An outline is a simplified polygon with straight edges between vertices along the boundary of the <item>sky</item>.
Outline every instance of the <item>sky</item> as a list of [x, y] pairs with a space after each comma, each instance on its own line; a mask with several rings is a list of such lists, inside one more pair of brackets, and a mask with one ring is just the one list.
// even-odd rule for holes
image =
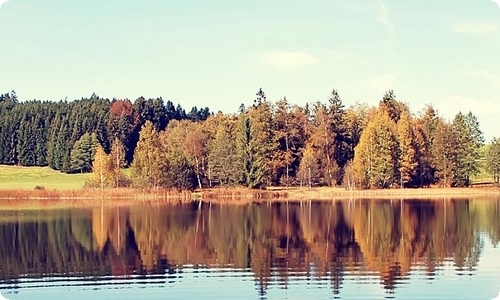
[[386, 90], [393, 89], [397, 99], [408, 104], [414, 113], [431, 103], [449, 121], [459, 111], [476, 114], [487, 141], [500, 133], [499, 123], [500, 107], [500, 6], [491, 0], [448, 0], [432, 1], [362, 0], [354, 1], [320, 0], [240, 0], [144, 0], [140, 1], [96, 0], [9, 0], [0, 7], [0, 94], [15, 90], [20, 100], [44, 100], [79, 99], [95, 93], [100, 97], [136, 100], [140, 95], [149, 98], [159, 97], [180, 104], [187, 110], [194, 106], [230, 113], [236, 112], [241, 103], [248, 105], [252, 103], [258, 89], [262, 87], [269, 101], [275, 102], [284, 96], [293, 104], [304, 105], [308, 102], [326, 101], [331, 91], [337, 89], [346, 107], [358, 102], [377, 105]]

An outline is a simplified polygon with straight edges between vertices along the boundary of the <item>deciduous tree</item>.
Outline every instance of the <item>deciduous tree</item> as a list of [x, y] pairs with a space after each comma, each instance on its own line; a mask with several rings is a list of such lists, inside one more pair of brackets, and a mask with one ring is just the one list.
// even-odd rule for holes
[[452, 186], [454, 175], [456, 171], [457, 153], [457, 140], [451, 125], [445, 122], [440, 118], [437, 123], [433, 139], [433, 146], [432, 151], [434, 163], [433, 163], [436, 169], [436, 177], [443, 187], [447, 187]]
[[301, 186], [306, 182], [309, 188], [319, 183], [321, 179], [320, 168], [317, 157], [314, 152], [313, 144], [308, 143], [304, 149], [297, 176], [299, 180]]
[[113, 141], [111, 148], [110, 157], [112, 161], [113, 177], [114, 186], [117, 187], [123, 186], [126, 180], [125, 175], [120, 170], [126, 166], [125, 157], [125, 151], [123, 145], [119, 139], [115, 138]]
[[131, 166], [132, 175], [132, 179], [136, 186], [151, 188], [157, 189], [165, 184], [166, 178], [166, 173], [169, 167], [169, 162], [167, 158], [167, 154], [159, 138], [159, 134], [150, 121], [146, 121], [140, 132], [139, 139], [135, 152], [134, 159]]
[[236, 139], [234, 138], [235, 134], [236, 121], [232, 119], [221, 116], [222, 120], [221, 119], [218, 125], [214, 140], [209, 146], [208, 161], [208, 176], [210, 185], [214, 182], [223, 185], [235, 185], [239, 183], [241, 170], [240, 162], [237, 151]]
[[98, 186], [103, 189], [113, 183], [113, 168], [112, 161], [109, 155], [106, 154], [102, 146], [99, 144], [96, 149], [92, 165], [92, 182]]
[[355, 147], [355, 155], [353, 163], [354, 172], [359, 186], [366, 188], [387, 188], [397, 182], [397, 178], [399, 149], [395, 131], [395, 125], [386, 113], [381, 110], [376, 116], [367, 126], [361, 136], [359, 144]]
[[403, 111], [397, 124], [397, 137], [399, 148], [399, 162], [398, 164], [399, 168], [400, 184], [401, 188], [403, 187], [414, 179], [416, 168], [417, 170], [417, 164], [415, 146], [415, 138], [414, 133], [412, 127], [412, 120], [410, 115], [408, 111]]

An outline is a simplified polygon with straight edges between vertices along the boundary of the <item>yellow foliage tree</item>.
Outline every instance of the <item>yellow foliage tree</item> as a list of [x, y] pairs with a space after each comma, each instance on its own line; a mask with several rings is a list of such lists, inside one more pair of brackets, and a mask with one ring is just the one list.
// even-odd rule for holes
[[117, 138], [115, 138], [112, 144], [110, 158], [112, 166], [113, 174], [113, 180], [115, 187], [119, 187], [122, 183], [124, 176], [121, 172], [121, 168], [125, 167], [125, 150], [123, 145], [121, 141]]
[[136, 185], [143, 187], [153, 188], [157, 188], [164, 185], [166, 178], [166, 174], [169, 167], [169, 163], [166, 150], [162, 144], [158, 133], [151, 122], [147, 121], [142, 128], [139, 135], [139, 140], [135, 152], [133, 162], [131, 166], [132, 172], [132, 178]]
[[113, 179], [113, 165], [112, 160], [110, 156], [106, 154], [102, 146], [98, 144], [94, 157], [92, 167], [92, 181], [98, 185], [102, 190], [111, 183]]

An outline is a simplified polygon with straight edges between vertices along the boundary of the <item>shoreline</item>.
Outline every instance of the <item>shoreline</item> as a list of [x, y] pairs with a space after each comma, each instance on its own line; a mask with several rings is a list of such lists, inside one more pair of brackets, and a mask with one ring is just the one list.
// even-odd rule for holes
[[482, 197], [487, 198], [500, 198], [500, 187], [446, 188], [417, 188], [397, 189], [349, 190], [337, 187], [315, 187], [310, 189], [302, 187], [276, 187], [260, 190], [237, 187], [225, 188], [226, 187], [190, 191], [150, 190], [143, 190], [126, 188], [114, 189], [89, 189], [51, 190], [42, 189], [38, 190], [24, 189], [11, 190], [5, 189], [0, 189], [0, 205], [11, 205], [16, 206], [20, 204], [47, 205], [62, 203], [73, 203], [84, 206], [107, 205], [119, 206], [146, 203], [165, 203], [172, 204], [195, 203], [234, 204], [244, 204], [268, 202], [290, 202], [347, 200], [408, 199], [437, 199], [466, 199]]

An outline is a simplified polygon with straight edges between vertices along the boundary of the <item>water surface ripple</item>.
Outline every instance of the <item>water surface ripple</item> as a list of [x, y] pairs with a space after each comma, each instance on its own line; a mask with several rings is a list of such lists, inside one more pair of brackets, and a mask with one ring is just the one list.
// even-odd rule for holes
[[18, 209], [0, 210], [0, 292], [8, 299], [281, 299], [492, 299], [500, 293], [500, 200], [484, 199], [456, 200], [414, 200], [405, 201], [391, 200], [319, 202], [226, 206], [207, 205], [199, 208], [195, 205], [79, 208], [22, 211]]

